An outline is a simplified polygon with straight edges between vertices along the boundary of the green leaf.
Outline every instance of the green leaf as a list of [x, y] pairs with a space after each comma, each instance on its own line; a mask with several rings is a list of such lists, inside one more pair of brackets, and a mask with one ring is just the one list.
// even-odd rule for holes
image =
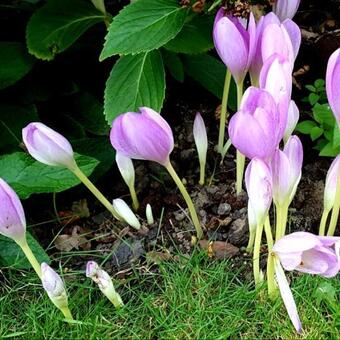
[[180, 58], [177, 54], [167, 50], [163, 49], [162, 51], [162, 55], [163, 61], [173, 78], [175, 78], [177, 81], [182, 82], [184, 81], [184, 69], [183, 64]]
[[317, 79], [314, 83], [315, 88], [320, 91], [321, 90], [323, 90], [325, 86], [325, 80], [321, 79]]
[[[28, 154], [21, 152], [16, 152], [16, 153], [0, 156], [0, 177], [4, 179], [16, 192], [20, 198], [26, 199], [31, 195], [35, 193], [41, 193], [60, 192], [66, 190], [79, 184], [81, 182], [68, 169], [60, 167], [54, 167], [43, 164], [36, 161]], [[86, 156], [75, 154], [76, 161], [80, 169], [88, 176], [90, 175], [98, 164], [96, 159]]]
[[[187, 72], [190, 76], [218, 98], [222, 99], [226, 69], [225, 65], [221, 62], [215, 58], [207, 54], [201, 54], [199, 55], [184, 55], [183, 60], [185, 72]], [[236, 99], [236, 87], [234, 82], [232, 79], [231, 86], [229, 96], [228, 105], [231, 109], [235, 111], [237, 106]]]
[[22, 129], [30, 122], [39, 120], [36, 108], [34, 104], [28, 105], [24, 105], [8, 104], [0, 104], [0, 151], [7, 152], [18, 148], [22, 140]]
[[74, 118], [89, 132], [96, 135], [105, 136], [109, 135], [109, 127], [106, 121], [105, 121], [103, 104], [99, 100], [89, 93], [84, 92], [77, 96], [74, 101], [75, 103], [75, 111]]
[[104, 111], [107, 122], [111, 125], [112, 121], [120, 114], [130, 111], [136, 111], [139, 107], [144, 106], [150, 107], [157, 111], [161, 109], [165, 95], [165, 72], [160, 52], [157, 50], [149, 52], [135, 55], [122, 56], [114, 66], [108, 79], [106, 85], [104, 99]]
[[185, 24], [179, 34], [173, 39], [167, 43], [164, 47], [172, 52], [190, 54], [196, 54], [203, 53], [213, 48], [214, 44], [212, 38], [212, 34], [214, 18], [213, 16], [201, 15], [197, 15], [190, 21]]
[[337, 156], [340, 152], [340, 147], [334, 148], [331, 142], [328, 142], [321, 150], [319, 154], [320, 156], [333, 157]]
[[105, 38], [105, 44], [100, 56], [100, 61], [116, 54], [132, 54], [150, 51], [158, 48], [164, 45], [178, 34], [184, 25], [187, 14], [187, 9], [180, 6], [178, 0], [144, 0], [134, 2], [124, 8], [113, 20], [109, 28], [109, 31]]
[[307, 85], [305, 86], [309, 91], [313, 92], [316, 92], [316, 88], [312, 85]]
[[34, 58], [27, 53], [25, 45], [19, 42], [0, 42], [0, 89], [3, 89], [14, 84], [28, 73], [32, 68], [34, 64]]
[[340, 147], [340, 130], [338, 124], [336, 124], [334, 125], [333, 136], [333, 147], [335, 148]]
[[296, 131], [297, 131], [303, 134], [310, 134], [311, 130], [318, 125], [314, 122], [316, 121], [307, 120], [302, 122], [298, 124], [297, 123]]
[[45, 60], [52, 60], [56, 54], [62, 52], [72, 45], [83, 33], [96, 23], [103, 22], [105, 18], [104, 14], [97, 10], [89, 1], [79, 0], [49, 0], [46, 4], [34, 13], [28, 23], [26, 33], [26, 39], [29, 52], [38, 58]]
[[331, 109], [330, 108], [328, 104], [321, 104], [317, 103], [313, 108], [313, 115], [315, 120], [319, 123], [327, 126], [332, 128], [335, 124], [335, 119]]
[[[6, 267], [21, 269], [28, 269], [32, 268], [30, 264], [22, 251], [18, 245], [11, 239], [0, 235], [0, 265]], [[45, 262], [49, 264], [51, 260], [44, 250], [37, 241], [33, 238], [29, 232], [26, 232], [27, 241], [32, 251], [36, 257], [39, 263]]]
[[312, 106], [316, 104], [320, 98], [320, 96], [318, 94], [314, 93], [310, 93], [308, 97], [308, 99], [310, 103]]
[[313, 142], [314, 141], [317, 139], [323, 134], [324, 130], [321, 128], [317, 126], [313, 127], [310, 131], [310, 135]]

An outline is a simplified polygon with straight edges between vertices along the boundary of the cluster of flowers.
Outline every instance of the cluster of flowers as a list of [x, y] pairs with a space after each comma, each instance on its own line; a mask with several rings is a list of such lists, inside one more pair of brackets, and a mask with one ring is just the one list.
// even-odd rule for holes
[[[213, 35], [217, 51], [228, 68], [226, 79], [221, 118], [223, 128], [220, 132], [218, 150], [223, 156], [231, 142], [237, 149], [237, 192], [241, 191], [245, 156], [251, 160], [244, 175], [249, 199], [248, 205], [249, 235], [248, 251], [253, 253], [254, 280], [257, 285], [263, 281], [264, 275], [260, 269], [259, 260], [263, 228], [267, 239], [268, 251], [267, 277], [269, 296], [274, 297], [278, 286], [291, 319], [298, 333], [302, 329], [295, 303], [283, 270], [293, 270], [330, 277], [334, 276], [340, 271], [340, 237], [333, 237], [340, 207], [340, 156], [335, 159], [327, 175], [324, 200], [324, 211], [320, 226], [320, 237], [303, 231], [285, 236], [288, 211], [300, 181], [303, 157], [302, 145], [298, 137], [291, 135], [299, 118], [298, 108], [291, 99], [293, 65], [299, 49], [301, 38], [299, 27], [291, 20], [300, 2], [279, 0], [276, 4], [275, 11], [264, 16], [256, 23], [251, 12], [248, 23], [242, 18], [226, 15], [223, 8], [218, 11], [215, 22]], [[149, 108], [141, 107], [139, 113], [129, 112], [120, 115], [113, 121], [110, 137], [111, 143], [116, 150], [116, 161], [122, 176], [130, 191], [133, 207], [136, 211], [139, 205], [135, 189], [135, 173], [132, 159], [155, 161], [166, 168], [185, 199], [198, 238], [202, 238], [203, 230], [192, 201], [185, 187], [172, 166], [170, 156], [174, 146], [174, 137], [170, 127], [160, 114]], [[137, 230], [142, 228], [138, 218], [122, 199], [114, 199], [112, 205], [80, 170], [75, 161], [72, 146], [63, 136], [41, 123], [30, 123], [23, 131], [23, 140], [29, 153], [37, 160], [47, 165], [65, 167], [74, 173], [112, 214], [117, 220], [124, 221]], [[0, 178], [0, 233], [11, 238], [20, 246], [40, 278], [46, 291], [53, 302], [64, 314], [67, 319], [72, 319], [67, 303], [67, 296], [61, 277], [46, 264], [39, 265], [27, 243], [25, 234], [26, 226], [24, 211], [18, 197], [5, 181]], [[330, 105], [340, 126], [340, 48], [330, 58], [326, 74], [327, 93]], [[87, 266], [86, 275], [92, 278], [115, 306], [122, 306], [122, 300], [115, 291], [110, 276], [91, 260]], [[208, 142], [205, 124], [198, 112], [192, 128], [200, 162], [200, 185], [204, 184]], [[232, 74], [238, 87], [238, 110], [230, 120], [229, 129], [230, 140], [224, 145], [225, 114], [230, 78]], [[276, 208], [275, 240], [272, 234], [269, 212], [273, 200]], [[244, 80], [249, 70], [252, 84], [243, 94]], [[154, 223], [151, 206], [146, 207], [146, 216], [149, 224]], [[328, 215], [333, 210], [327, 235], [324, 236]], [[279, 148], [282, 138], [284, 143], [283, 151]]]

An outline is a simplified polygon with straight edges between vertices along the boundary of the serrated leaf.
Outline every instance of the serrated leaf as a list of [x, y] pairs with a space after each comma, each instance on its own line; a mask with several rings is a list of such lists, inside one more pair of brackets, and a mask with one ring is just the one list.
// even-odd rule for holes
[[317, 126], [313, 127], [310, 131], [310, 135], [313, 142], [314, 141], [317, 139], [323, 134], [324, 130], [321, 128]]
[[169, 71], [170, 73], [177, 81], [182, 82], [184, 81], [184, 69], [183, 64], [180, 57], [177, 54], [167, 50], [163, 49], [162, 52], [162, 57], [165, 65]]
[[178, 0], [145, 0], [134, 2], [124, 8], [113, 20], [109, 28], [109, 31], [105, 38], [105, 43], [99, 59], [102, 60], [116, 54], [132, 54], [150, 51], [158, 48], [164, 45], [178, 34], [184, 25], [187, 14], [187, 9], [180, 6]]
[[[207, 54], [201, 54], [199, 55], [187, 55], [183, 56], [183, 60], [185, 68], [185, 72], [187, 72], [190, 76], [218, 98], [222, 99], [226, 69], [225, 65], [221, 62], [215, 58]], [[235, 111], [236, 109], [236, 87], [234, 82], [232, 79], [230, 90], [228, 104], [229, 108]]]
[[308, 99], [310, 103], [312, 106], [316, 104], [320, 98], [320, 96], [318, 94], [314, 93], [310, 93], [308, 97]]
[[[65, 168], [49, 166], [36, 161], [28, 154], [21, 152], [16, 152], [16, 153], [0, 156], [0, 177], [4, 179], [16, 192], [20, 198], [26, 199], [31, 195], [35, 193], [41, 193], [60, 192], [70, 188], [79, 184], [80, 182], [71, 171]], [[86, 156], [75, 154], [76, 161], [80, 169], [88, 176], [92, 173], [99, 162], [96, 159]]]
[[[13, 268], [22, 269], [28, 269], [32, 268], [29, 262], [20, 248], [14, 241], [4, 236], [0, 235], [0, 262], [1, 266], [9, 267]], [[39, 263], [45, 262], [49, 264], [51, 260], [44, 250], [36, 240], [32, 236], [29, 232], [26, 232], [27, 241], [32, 251], [36, 257]]]
[[3, 89], [14, 84], [28, 73], [32, 68], [34, 64], [34, 58], [27, 53], [25, 45], [19, 42], [0, 42], [0, 89]]
[[307, 85], [305, 86], [309, 91], [313, 92], [316, 92], [316, 88], [312, 85]]
[[150, 107], [159, 112], [161, 109], [165, 95], [165, 74], [162, 60], [159, 50], [134, 55], [122, 56], [114, 66], [107, 81], [105, 90], [104, 101], [104, 111], [107, 122], [111, 125], [114, 118], [123, 113], [130, 111], [136, 111], [139, 107], [144, 106]]
[[203, 53], [211, 49], [214, 45], [212, 37], [212, 33], [214, 20], [214, 16], [200, 15], [196, 15], [190, 22], [186, 22], [179, 34], [173, 39], [168, 42], [164, 47], [172, 52], [190, 54], [198, 54]]
[[0, 151], [5, 152], [9, 152], [9, 150], [18, 150], [19, 145], [22, 139], [22, 129], [30, 122], [39, 120], [36, 108], [34, 104], [24, 105], [8, 104], [2, 103], [4, 104], [0, 104]]
[[314, 107], [313, 108], [313, 116], [315, 120], [319, 123], [333, 128], [333, 127], [335, 123], [335, 119], [331, 109], [330, 108], [328, 104], [322, 104], [316, 103]]
[[336, 148], [333, 147], [331, 142], [328, 142], [321, 150], [319, 154], [320, 156], [333, 157], [337, 156], [340, 152], [340, 147]]
[[317, 79], [314, 83], [315, 88], [319, 90], [319, 91], [323, 89], [324, 89], [325, 85], [325, 80], [321, 79]]
[[297, 131], [304, 134], [310, 134], [310, 133], [313, 128], [317, 126], [318, 125], [314, 122], [316, 121], [307, 120], [297, 124], [296, 128], [296, 132]]
[[58, 53], [62, 52], [72, 45], [83, 33], [96, 23], [102, 22], [105, 18], [104, 14], [97, 10], [90, 2], [82, 0], [50, 0], [34, 13], [29, 21], [26, 31], [26, 40], [29, 52], [38, 58], [44, 60], [52, 60]]

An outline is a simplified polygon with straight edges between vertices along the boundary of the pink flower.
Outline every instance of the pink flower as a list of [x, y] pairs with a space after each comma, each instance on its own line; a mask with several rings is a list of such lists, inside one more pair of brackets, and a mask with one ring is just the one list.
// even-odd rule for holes
[[281, 21], [283, 21], [288, 18], [291, 19], [293, 18], [297, 11], [300, 3], [300, 0], [276, 0], [274, 4], [273, 5], [273, 10], [278, 17], [279, 17]]

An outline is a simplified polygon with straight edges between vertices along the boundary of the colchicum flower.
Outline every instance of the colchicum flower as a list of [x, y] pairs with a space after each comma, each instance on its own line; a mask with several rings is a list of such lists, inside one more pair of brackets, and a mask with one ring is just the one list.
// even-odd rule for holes
[[141, 226], [136, 216], [124, 200], [123, 200], [119, 198], [113, 200], [113, 205], [114, 209], [120, 218], [135, 229], [139, 230]]
[[239, 111], [231, 118], [228, 129], [230, 138], [232, 143], [242, 154], [251, 159], [256, 158], [266, 159], [269, 158], [277, 147], [279, 142], [278, 134], [279, 118], [276, 104], [271, 95], [266, 91], [253, 87], [249, 87], [244, 94]]
[[98, 286], [101, 291], [110, 301], [116, 308], [118, 308], [124, 305], [122, 300], [119, 294], [115, 290], [111, 277], [109, 276], [107, 272], [100, 268], [98, 264], [94, 261], [88, 261], [86, 268], [86, 276], [94, 281]]
[[298, 9], [300, 2], [300, 0], [276, 0], [273, 5], [273, 10], [278, 17], [279, 17], [281, 21], [283, 21], [288, 18], [288, 19], [292, 19], [295, 15]]
[[198, 238], [201, 238], [203, 233], [195, 208], [191, 199], [181, 180], [176, 173], [170, 162], [170, 154], [174, 147], [174, 141], [172, 131], [169, 125], [161, 116], [161, 115], [150, 108], [142, 107], [139, 113], [130, 112], [120, 115], [113, 121], [110, 136], [111, 143], [117, 152], [121, 153], [127, 157], [135, 159], [155, 161], [165, 167], [179, 188], [188, 206], [197, 234]]
[[252, 13], [250, 13], [248, 28], [246, 28], [246, 20], [237, 17], [229, 16], [224, 16], [221, 9], [215, 20], [213, 35], [214, 42], [216, 50], [222, 60], [227, 67], [229, 69], [237, 84], [242, 83], [249, 69], [254, 53], [256, 33], [256, 24]]
[[12, 239], [18, 244], [34, 269], [39, 277], [41, 277], [41, 273], [40, 266], [36, 258], [30, 248], [27, 242], [26, 235], [26, 221], [24, 211], [21, 202], [17, 195], [14, 191], [4, 180], [0, 178], [0, 234]]
[[50, 299], [53, 303], [63, 314], [67, 320], [74, 320], [68, 307], [68, 300], [67, 295], [64, 284], [60, 276], [46, 263], [41, 263], [41, 269], [42, 275], [41, 279], [43, 287], [47, 293]]
[[288, 140], [292, 134], [298, 122], [299, 118], [299, 110], [297, 106], [293, 100], [291, 100], [289, 106], [288, 111], [287, 122], [285, 130], [283, 139], [286, 144]]
[[112, 214], [117, 219], [117, 215], [110, 203], [93, 184], [80, 169], [77, 165], [74, 156], [73, 150], [71, 145], [66, 138], [57, 132], [43, 124], [38, 122], [34, 122], [27, 125], [22, 131], [23, 140], [28, 151], [33, 158], [42, 163], [52, 166], [59, 166], [68, 168], [81, 181]]
[[329, 104], [332, 110], [339, 127], [340, 125], [340, 68], [340, 47], [330, 56], [327, 67], [326, 78], [326, 90]]
[[117, 151], [116, 156], [116, 162], [119, 170], [125, 182], [129, 189], [133, 204], [133, 207], [136, 212], [138, 210], [139, 204], [136, 193], [135, 188], [135, 171], [132, 160], [128, 157]]
[[203, 118], [202, 117], [200, 113], [197, 113], [195, 117], [193, 128], [193, 134], [198, 154], [200, 166], [200, 178], [199, 183], [200, 185], [204, 185], [205, 177], [205, 173], [206, 161], [208, 146], [208, 141], [206, 129]]
[[340, 270], [340, 260], [339, 255], [340, 237], [331, 237], [319, 236], [306, 232], [296, 232], [285, 236], [276, 242], [273, 248], [273, 252], [277, 255], [284, 269], [289, 271], [296, 270], [304, 273], [315, 274], [328, 278], [337, 275]]
[[146, 216], [148, 225], [150, 225], [154, 224], [154, 220], [152, 208], [150, 204], [147, 204], [146, 207]]

